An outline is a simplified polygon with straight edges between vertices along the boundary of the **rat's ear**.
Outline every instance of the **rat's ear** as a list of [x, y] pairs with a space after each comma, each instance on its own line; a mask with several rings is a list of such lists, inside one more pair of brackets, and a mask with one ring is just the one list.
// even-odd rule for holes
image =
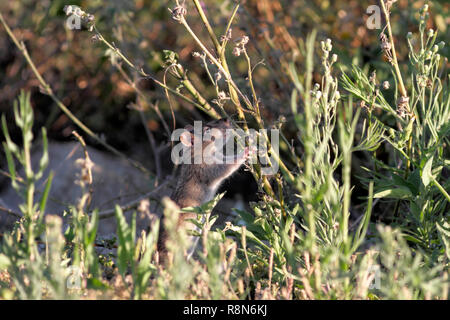
[[190, 147], [192, 146], [192, 142], [193, 138], [190, 132], [186, 131], [184, 131], [180, 136], [180, 140], [182, 144], [188, 147]]
[[189, 124], [190, 125], [186, 125], [184, 129], [190, 132], [194, 132], [194, 127], [193, 126]]

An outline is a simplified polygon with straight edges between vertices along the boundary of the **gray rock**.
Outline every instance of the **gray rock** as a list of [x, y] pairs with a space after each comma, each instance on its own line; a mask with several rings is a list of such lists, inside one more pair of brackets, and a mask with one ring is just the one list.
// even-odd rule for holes
[[[88, 147], [89, 156], [94, 164], [92, 171], [93, 176], [91, 209], [98, 208], [100, 212], [113, 209], [116, 204], [125, 205], [154, 189], [151, 179], [124, 160], [92, 148]], [[80, 165], [76, 163], [76, 159], [84, 159], [84, 151], [81, 145], [76, 142], [65, 143], [49, 142], [48, 150], [49, 154], [49, 165], [43, 177], [36, 185], [35, 202], [39, 202], [49, 172], [53, 170], [54, 176], [45, 214], [54, 214], [62, 216], [64, 211], [68, 210], [69, 206], [76, 206], [82, 194], [81, 187], [75, 182], [80, 179], [81, 170]], [[0, 205], [13, 211], [20, 212], [19, 207], [23, 200], [10, 185], [0, 193]], [[114, 218], [100, 220], [99, 229], [99, 235], [106, 235], [115, 232], [116, 227]], [[0, 231], [10, 230], [16, 218], [0, 211]], [[32, 152], [32, 165], [35, 170], [39, 167], [39, 161], [42, 154], [42, 148], [38, 147]], [[138, 229], [145, 229], [149, 225], [147, 216], [138, 215]], [[170, 190], [167, 188], [160, 191], [156, 199], [161, 198], [165, 195], [170, 195]], [[150, 199], [150, 212], [156, 212], [158, 204]], [[23, 177], [23, 170], [19, 170], [19, 175]], [[128, 219], [131, 215], [131, 211], [126, 213]]]

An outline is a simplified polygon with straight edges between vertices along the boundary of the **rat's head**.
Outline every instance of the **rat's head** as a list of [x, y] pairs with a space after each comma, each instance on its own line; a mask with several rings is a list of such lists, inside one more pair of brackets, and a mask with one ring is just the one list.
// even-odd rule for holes
[[[184, 164], [184, 171], [195, 174], [199, 178], [205, 182], [212, 183], [219, 183], [239, 168], [245, 161], [248, 155], [248, 148], [243, 149], [230, 148], [229, 143], [234, 144], [234, 138], [232, 123], [227, 119], [219, 119], [204, 124], [197, 122], [192, 126], [190, 125], [185, 127], [185, 131], [180, 135], [180, 140], [184, 147], [184, 152], [190, 153], [190, 164]], [[227, 143], [229, 147], [227, 150]]]
[[184, 128], [184, 132], [180, 135], [180, 140], [184, 147], [185, 147], [184, 152], [189, 150], [192, 158], [191, 164], [210, 164], [215, 163], [217, 164], [221, 162], [221, 156], [224, 155], [224, 148], [232, 136], [232, 127], [230, 121], [227, 119], [218, 119], [204, 124], [199, 121], [195, 121], [194, 126], [189, 125]]

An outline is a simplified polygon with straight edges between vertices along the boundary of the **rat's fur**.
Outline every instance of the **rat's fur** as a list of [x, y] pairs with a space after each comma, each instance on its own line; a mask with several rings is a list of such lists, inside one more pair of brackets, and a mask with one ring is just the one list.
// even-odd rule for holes
[[[235, 157], [233, 163], [216, 163], [208, 164], [203, 161], [199, 164], [194, 164], [194, 151], [190, 142], [185, 142], [191, 153], [191, 164], [181, 164], [180, 172], [177, 185], [171, 197], [172, 200], [181, 208], [198, 206], [213, 199], [218, 189], [223, 181], [239, 169], [239, 168], [245, 161], [248, 155], [248, 151], [246, 148], [244, 153]], [[220, 119], [209, 123], [203, 126], [204, 130], [214, 130], [218, 134], [222, 134], [227, 140], [226, 129], [232, 129], [229, 120]], [[187, 220], [196, 218], [196, 214], [192, 213], [180, 212], [177, 228], [185, 227]], [[202, 150], [207, 150], [206, 157], [214, 152], [213, 141], [205, 141], [205, 139], [201, 139], [202, 143]], [[159, 251], [165, 253], [165, 243], [167, 235], [163, 227], [162, 227], [159, 242]], [[190, 135], [189, 141], [194, 141], [194, 135], [192, 131], [192, 127], [188, 125], [186, 134]], [[209, 145], [210, 149], [206, 149]], [[163, 221], [160, 225], [163, 226]]]

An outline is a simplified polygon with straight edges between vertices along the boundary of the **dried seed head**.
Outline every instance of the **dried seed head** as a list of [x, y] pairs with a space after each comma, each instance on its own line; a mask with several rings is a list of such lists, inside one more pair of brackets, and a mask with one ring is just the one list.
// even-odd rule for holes
[[146, 217], [144, 216], [150, 217], [151, 214], [150, 209], [150, 202], [148, 199], [144, 199], [139, 202], [139, 204], [137, 209], [138, 213], [139, 211], [140, 217]]
[[336, 232], [338, 230], [340, 225], [339, 222], [335, 222], [332, 227], [333, 227], [333, 228]]
[[81, 168], [80, 181], [79, 179], [78, 183], [83, 184], [91, 184], [92, 182], [92, 170], [94, 166], [94, 164], [88, 156], [86, 159], [81, 158], [76, 160], [75, 164]]
[[245, 47], [246, 45], [249, 41], [249, 37], [245, 35], [235, 40], [236, 45], [234, 49], [233, 50], [233, 55], [238, 56], [240, 56], [241, 52], [244, 51], [245, 51]]
[[398, 115], [402, 118], [404, 118], [409, 109], [409, 97], [405, 96], [403, 96], [398, 100], [397, 107], [397, 111]]
[[391, 51], [391, 44], [388, 40], [387, 36], [383, 33], [381, 33], [380, 36], [381, 48], [382, 50], [385, 54], [389, 62], [392, 63], [393, 59]]
[[232, 39], [232, 29], [230, 28], [225, 35], [222, 35], [220, 39], [222, 41], [220, 42], [229, 41]]
[[96, 42], [100, 40], [100, 38], [98, 34], [96, 34], [92, 36], [91, 39], [92, 42]]
[[359, 102], [359, 107], [363, 109], [363, 108], [367, 108], [366, 104], [364, 100], [363, 100]]
[[244, 35], [241, 40], [240, 42], [242, 46], [245, 46], [249, 41], [249, 37], [245, 35]]
[[388, 40], [386, 35], [383, 32], [380, 36], [381, 46], [382, 50], [391, 50], [391, 44]]
[[216, 72], [218, 73], [215, 73], [215, 79], [217, 83], [222, 77], [220, 72]]
[[185, 15], [187, 14], [187, 11], [185, 7], [185, 0], [182, 1], [181, 3], [177, 0], [177, 5], [171, 10], [170, 8], [169, 10], [172, 14], [172, 18], [180, 23], [182, 23], [183, 20]]
[[84, 11], [79, 7], [75, 5], [65, 5], [63, 9], [67, 16], [71, 16], [73, 15], [79, 17], [83, 22], [88, 24], [89, 28], [89, 32], [93, 30], [93, 24], [92, 24], [95, 19], [95, 16]]
[[339, 91], [336, 91], [335, 96], [337, 101], [338, 100], [341, 98], [341, 95]]
[[416, 79], [417, 79], [417, 83], [419, 87], [426, 87], [427, 85], [427, 83], [428, 77], [424, 75], [418, 75]]
[[397, 0], [385, 0], [385, 3], [387, 11], [389, 12], [392, 6], [396, 1], [397, 3]]
[[325, 43], [327, 51], [330, 52], [332, 49], [332, 41], [329, 37], [326, 41], [326, 43]]
[[384, 81], [382, 86], [384, 87], [382, 88], [386, 90], [390, 88], [390, 84], [389, 81]]
[[226, 100], [229, 100], [230, 98], [224, 91], [220, 91], [218, 94], [218, 98], [212, 100], [213, 103], [219, 106], [223, 106], [225, 104]]

